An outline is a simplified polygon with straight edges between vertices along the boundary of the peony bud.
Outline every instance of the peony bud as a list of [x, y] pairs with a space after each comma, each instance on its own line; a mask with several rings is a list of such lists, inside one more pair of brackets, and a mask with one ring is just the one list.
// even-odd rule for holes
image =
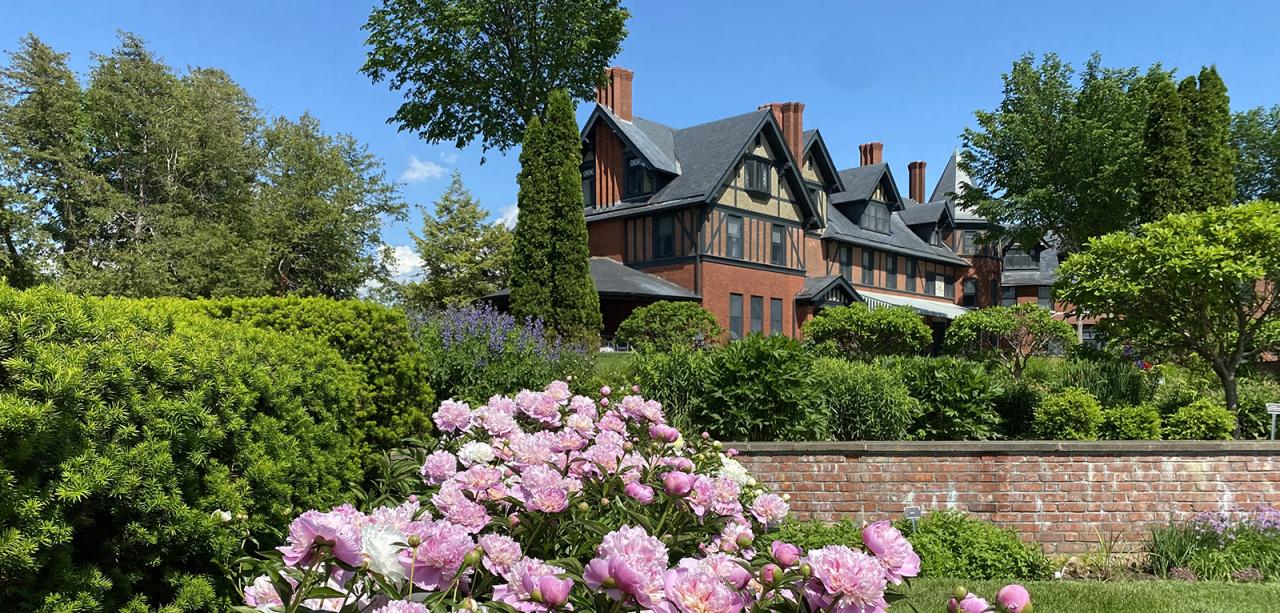
[[663, 483], [665, 492], [670, 496], [681, 497], [686, 496], [692, 489], [694, 481], [694, 477], [689, 473], [681, 471], [672, 471], [663, 476]]
[[812, 566], [806, 562], [799, 567], [800, 574], [804, 577], [808, 578], [812, 576]]
[[600, 395], [603, 397], [608, 397], [611, 393], [611, 387], [606, 385], [600, 388]]
[[736, 457], [739, 453], [736, 448], [730, 448], [725, 451], [725, 455], [730, 458]]
[[628, 484], [624, 488], [624, 493], [628, 496], [638, 501], [643, 504], [647, 505], [653, 502], [655, 495], [653, 488], [638, 482], [633, 482]]
[[796, 564], [801, 556], [801, 549], [795, 545], [776, 540], [771, 544], [770, 551], [771, 557], [784, 568], [788, 568]]
[[633, 394], [639, 394], [641, 389], [640, 386], [636, 385], [632, 385], [631, 390]]
[[483, 547], [478, 546], [468, 552], [464, 557], [464, 564], [467, 566], [473, 566], [477, 564], [482, 560], [484, 553]]
[[573, 583], [571, 579], [561, 579], [554, 576], [545, 576], [539, 579], [537, 588], [535, 590], [536, 596], [535, 601], [546, 605], [552, 608], [558, 608], [566, 603]]
[[956, 600], [962, 600], [968, 596], [970, 592], [968, 591], [966, 587], [960, 585], [956, 585], [953, 590], [952, 595]]
[[406, 540], [407, 544], [411, 547], [415, 548], [419, 546], [421, 542], [421, 538], [417, 535], [409, 535]]
[[1028, 591], [1022, 586], [1018, 584], [1010, 584], [1000, 589], [996, 597], [996, 601], [1001, 610], [1010, 613], [1029, 613], [1032, 609], [1031, 600]]
[[764, 566], [761, 571], [761, 577], [762, 583], [769, 585], [773, 584], [782, 572], [781, 568], [775, 564], [769, 563]]
[[607, 398], [601, 398], [599, 402], [599, 403], [602, 407], [606, 407], [609, 406], [609, 399]]
[[581, 512], [585, 513], [589, 511], [591, 507], [585, 502], [579, 502], [577, 505], [577, 509]]

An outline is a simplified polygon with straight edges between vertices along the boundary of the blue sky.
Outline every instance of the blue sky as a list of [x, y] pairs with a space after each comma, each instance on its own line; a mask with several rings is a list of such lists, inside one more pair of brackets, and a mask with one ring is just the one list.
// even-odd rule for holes
[[[993, 107], [1001, 99], [1001, 75], [1020, 54], [1055, 52], [1077, 66], [1098, 50], [1108, 66], [1163, 64], [1185, 74], [1214, 62], [1229, 86], [1233, 109], [1280, 104], [1280, 53], [1275, 26], [1280, 23], [1280, 2], [1165, 2], [863, 1], [764, 2], [752, 0], [630, 0], [629, 35], [615, 63], [635, 70], [634, 113], [678, 128], [752, 110], [765, 101], [804, 101], [806, 127], [819, 127], [840, 168], [856, 165], [858, 143], [880, 140], [900, 182], [906, 180], [905, 164], [917, 159], [929, 162], [929, 188], [976, 109]], [[361, 27], [372, 5], [367, 1], [184, 0], [180, 2], [29, 0], [4, 0], [0, 49], [13, 50], [21, 36], [31, 31], [55, 48], [72, 54], [72, 67], [86, 73], [94, 52], [105, 53], [115, 45], [117, 29], [138, 33], [173, 67], [206, 66], [224, 69], [252, 95], [267, 114], [295, 117], [305, 111], [317, 116], [328, 131], [352, 133], [385, 162], [389, 176], [405, 180], [403, 192], [409, 203], [429, 206], [445, 185], [454, 167], [495, 218], [514, 209], [516, 154], [491, 154], [482, 166], [478, 146], [457, 152], [450, 145], [430, 145], [385, 123], [402, 98], [357, 72], [366, 52]], [[389, 224], [384, 235], [388, 244], [406, 245], [420, 218], [415, 213], [408, 223]]]

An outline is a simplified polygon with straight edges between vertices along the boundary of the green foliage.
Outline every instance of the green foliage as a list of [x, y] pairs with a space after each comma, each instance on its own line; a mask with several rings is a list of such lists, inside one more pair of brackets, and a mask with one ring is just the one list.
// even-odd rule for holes
[[1180, 408], [1193, 402], [1203, 396], [1210, 394], [1213, 382], [1197, 371], [1171, 364], [1162, 364], [1153, 368], [1151, 375], [1156, 381], [1151, 401], [1158, 409], [1163, 417], [1167, 417]]
[[638, 353], [631, 370], [632, 381], [641, 388], [642, 394], [661, 403], [671, 424], [683, 430], [703, 428], [703, 423], [692, 421], [693, 416], [706, 415], [707, 396], [709, 392], [708, 379], [713, 353], [682, 349], [668, 352]]
[[1189, 186], [1189, 196], [1193, 208], [1206, 209], [1230, 204], [1236, 196], [1234, 170], [1236, 154], [1230, 143], [1231, 110], [1226, 86], [1214, 66], [1201, 67], [1198, 77], [1188, 76], [1179, 88], [1179, 93], [1184, 99], [1188, 121], [1188, 147], [1190, 155], [1190, 167], [1194, 169]]
[[225, 610], [236, 595], [234, 563], [247, 543], [266, 548], [279, 538], [275, 530], [302, 508], [332, 506], [361, 474], [357, 460], [359, 429], [352, 409], [362, 404], [360, 376], [332, 349], [305, 339], [218, 321], [169, 305], [78, 298], [45, 288], [23, 292], [0, 287], [0, 358], [5, 365], [0, 393], [0, 522], [6, 529], [0, 548], [0, 596], [11, 609], [26, 611], [144, 610], [172, 603], [176, 610]]
[[1001, 393], [994, 399], [994, 404], [1001, 421], [1001, 432], [1005, 438], [1014, 439], [1028, 438], [1030, 436], [1035, 412], [1045, 393], [1041, 386], [1029, 382], [1024, 379], [1006, 382], [1001, 385]]
[[1255, 511], [1201, 514], [1188, 521], [1174, 522], [1151, 528], [1144, 546], [1148, 553], [1146, 560], [1150, 571], [1159, 577], [1167, 578], [1174, 569], [1189, 569], [1198, 579], [1214, 581], [1235, 581], [1242, 571], [1256, 571], [1260, 576], [1254, 580], [1273, 581], [1280, 579], [1280, 512], [1268, 507], [1261, 507]]
[[1157, 353], [1193, 356], [1212, 366], [1224, 390], [1227, 407], [1236, 407], [1236, 374], [1239, 367], [1267, 351], [1280, 349], [1280, 311], [1270, 307], [1280, 301], [1280, 204], [1260, 201], [1242, 205], [1174, 215], [1141, 227], [1137, 233], [1118, 232], [1092, 239], [1086, 251], [1070, 256], [1059, 269], [1059, 291], [1061, 299], [1091, 313], [1108, 315], [1102, 324], [1108, 337]]
[[714, 343], [723, 333], [714, 316], [697, 302], [681, 301], [659, 301], [636, 309], [619, 325], [615, 340], [619, 343], [630, 345], [641, 351], [665, 351], [677, 348], [697, 349]]
[[1235, 114], [1231, 126], [1231, 145], [1236, 154], [1235, 176], [1236, 180], [1236, 202], [1244, 202], [1257, 199], [1275, 201], [1280, 201], [1280, 104], [1267, 109], [1259, 107]]
[[914, 415], [918, 410], [918, 404], [896, 373], [881, 366], [822, 357], [814, 362], [815, 384], [831, 435], [836, 440], [905, 440]]
[[1242, 378], [1239, 382], [1239, 401], [1237, 415], [1241, 429], [1241, 439], [1263, 439], [1269, 437], [1271, 418], [1266, 409], [1266, 403], [1280, 402], [1280, 383], [1269, 377], [1259, 375]]
[[1070, 325], [1054, 318], [1050, 311], [1034, 303], [1021, 303], [1013, 306], [994, 306], [970, 311], [955, 319], [946, 331], [946, 343], [954, 351], [990, 357], [999, 362], [1016, 379], [1021, 377], [1030, 357], [1063, 350], [1074, 344], [1075, 335]]
[[1121, 405], [1141, 404], [1148, 401], [1152, 396], [1153, 376], [1136, 367], [1131, 361], [1115, 359], [1046, 358], [1029, 360], [1023, 379], [1039, 385], [1048, 390], [1058, 390], [1074, 387], [1084, 388], [1105, 407]]
[[806, 551], [817, 549], [830, 545], [841, 545], [856, 549], [862, 549], [861, 529], [850, 520], [846, 519], [835, 522], [826, 522], [817, 520], [801, 521], [789, 519], [781, 524], [777, 530], [757, 537], [756, 549], [767, 552], [772, 542], [778, 540], [795, 545]]
[[[1191, 153], [1188, 147], [1188, 107], [1195, 96], [1195, 78], [1189, 78], [1190, 90], [1188, 94], [1174, 84], [1172, 76], [1157, 68], [1150, 77], [1153, 88], [1148, 109], [1144, 145], [1146, 178], [1139, 186], [1140, 218], [1145, 221], [1157, 220], [1169, 214], [1186, 211], [1197, 205], [1191, 201], [1192, 166]], [[1190, 96], [1184, 101], [1184, 93]]]
[[991, 579], [1012, 580], [1047, 579], [1054, 569], [1047, 557], [1034, 545], [1022, 542], [1014, 531], [1000, 528], [957, 511], [934, 511], [919, 519], [914, 529], [908, 520], [900, 520], [894, 524], [909, 539], [922, 562], [922, 576], [960, 578], [975, 580]]
[[1111, 440], [1161, 440], [1161, 423], [1160, 412], [1154, 405], [1148, 404], [1139, 405], [1117, 405], [1103, 409], [1103, 420], [1100, 431], [1102, 439]]
[[860, 301], [851, 305], [824, 309], [815, 317], [804, 324], [804, 336], [818, 354], [830, 357], [853, 359], [867, 359], [879, 356], [920, 354], [932, 342], [932, 333], [919, 314], [906, 307], [886, 307], [873, 309]]
[[518, 317], [541, 319], [552, 332], [588, 346], [598, 343], [602, 323], [598, 297], [589, 270], [589, 254], [580, 171], [581, 161], [581, 140], [575, 118], [573, 102], [562, 89], [551, 93], [544, 121], [535, 117], [529, 123], [520, 157], [518, 206], [520, 212], [515, 229], [510, 301], [512, 313]]
[[287, 297], [207, 300], [201, 301], [159, 301], [183, 306], [216, 318], [316, 340], [336, 350], [363, 378], [361, 401], [348, 409], [363, 434], [364, 442], [375, 450], [396, 449], [405, 437], [427, 437], [432, 430], [430, 419], [436, 397], [428, 383], [433, 366], [428, 355], [419, 351], [404, 313], [367, 301]]
[[546, 0], [537, 2], [504, 4], [476, 0], [404, 2], [400, 0], [385, 0], [372, 12], [363, 28], [368, 34], [369, 54], [361, 70], [375, 82], [386, 79], [392, 90], [406, 89], [406, 99], [389, 120], [433, 143], [448, 143], [460, 148], [479, 137], [484, 147], [506, 151], [518, 142], [528, 120], [545, 113], [547, 94], [557, 88], [567, 89], [573, 99], [591, 99], [611, 59], [617, 54], [626, 35], [625, 22], [629, 15], [618, 0]]
[[1235, 416], [1219, 402], [1211, 399], [1201, 399], [1179, 408], [1164, 420], [1164, 438], [1171, 440], [1230, 440], [1236, 425]]
[[751, 334], [712, 353], [705, 380], [706, 393], [700, 406], [689, 406], [692, 423], [700, 425], [716, 439], [730, 441], [805, 440], [823, 437], [825, 424], [818, 409], [810, 358], [800, 342], [786, 337]]
[[914, 357], [887, 360], [885, 364], [897, 371], [913, 397], [922, 404], [910, 430], [911, 438], [922, 440], [989, 440], [997, 437], [1000, 417], [995, 408], [995, 400], [1002, 394], [1002, 388], [986, 371], [981, 364], [961, 358], [949, 357], [938, 358]]
[[1101, 407], [1097, 400], [1085, 390], [1080, 388], [1070, 388], [1059, 392], [1047, 395], [1036, 409], [1032, 427], [1033, 434], [1036, 438], [1044, 440], [1097, 440], [1103, 420]]
[[416, 252], [423, 263], [421, 280], [407, 284], [403, 289], [404, 300], [413, 308], [424, 309], [466, 304], [505, 287], [511, 256], [512, 232], [500, 222], [486, 223], [487, 214], [463, 184], [460, 173], [455, 170], [449, 186], [435, 203], [433, 215], [422, 209], [423, 226], [420, 234], [412, 234]]

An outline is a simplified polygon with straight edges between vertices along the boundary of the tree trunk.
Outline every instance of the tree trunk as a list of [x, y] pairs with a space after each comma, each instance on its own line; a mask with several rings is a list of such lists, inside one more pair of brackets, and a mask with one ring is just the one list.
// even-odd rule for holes
[[1230, 368], [1225, 364], [1215, 364], [1213, 369], [1218, 376], [1223, 387], [1226, 407], [1232, 414], [1235, 418], [1235, 427], [1233, 435], [1237, 439], [1241, 437], [1242, 431], [1241, 422], [1238, 413], [1238, 392], [1235, 368]]

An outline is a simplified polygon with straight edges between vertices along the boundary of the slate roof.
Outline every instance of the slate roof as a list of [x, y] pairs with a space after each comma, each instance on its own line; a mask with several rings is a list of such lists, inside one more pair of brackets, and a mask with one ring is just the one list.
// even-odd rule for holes
[[865, 200], [870, 198], [887, 169], [887, 164], [881, 163], [856, 167], [839, 171], [839, 176], [845, 187], [843, 191], [831, 194], [831, 203], [836, 204], [859, 200]]
[[[965, 183], [971, 183], [971, 179], [958, 165], [958, 149], [953, 151], [929, 198], [930, 202], [939, 201], [945, 201], [955, 204], [955, 195], [961, 191]], [[987, 221], [966, 207], [956, 206], [954, 212], [954, 217], [957, 223], [971, 222], [983, 222]]]
[[924, 204], [915, 204], [910, 199], [906, 199], [906, 205], [903, 210], [897, 213], [909, 227], [924, 224], [937, 224], [942, 217], [951, 215], [951, 208], [948, 202], [942, 201], [937, 201]]
[[967, 261], [957, 255], [945, 246], [933, 245], [923, 240], [910, 229], [899, 213], [890, 214], [889, 234], [883, 234], [865, 229], [853, 222], [836, 205], [828, 208], [828, 223], [821, 238], [854, 243], [880, 249], [886, 251], [939, 262], [958, 265], [968, 265]]
[[[589, 263], [590, 272], [598, 294], [603, 297], [626, 298], [646, 298], [672, 300], [698, 300], [701, 296], [685, 288], [660, 277], [631, 268], [613, 259], [604, 257], [591, 257]], [[507, 299], [510, 293], [510, 289], [503, 289], [485, 298]]]
[[804, 155], [809, 155], [812, 148], [817, 147], [818, 151], [813, 156], [819, 167], [821, 174], [828, 175], [828, 187], [831, 192], [838, 192], [844, 190], [845, 188], [824, 141], [817, 129], [804, 131], [802, 150]]
[[856, 299], [858, 293], [849, 282], [839, 275], [827, 275], [829, 276], [809, 277], [805, 278], [801, 291], [794, 296], [797, 301], [810, 301], [824, 294], [834, 286], [841, 286], [852, 297]]

